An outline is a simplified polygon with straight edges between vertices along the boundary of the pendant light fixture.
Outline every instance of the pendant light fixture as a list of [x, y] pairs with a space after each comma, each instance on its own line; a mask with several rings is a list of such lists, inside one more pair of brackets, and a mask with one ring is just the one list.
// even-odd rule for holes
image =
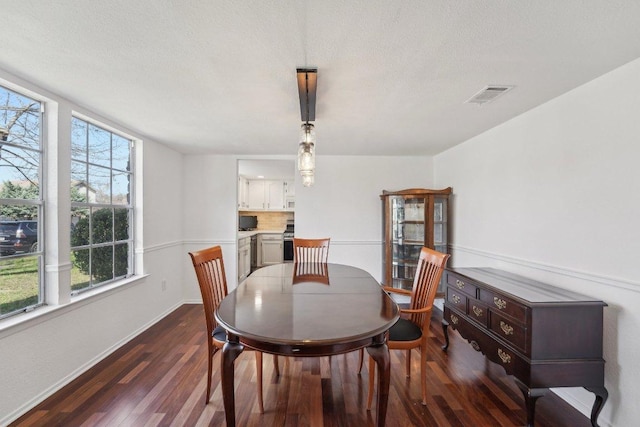
[[297, 68], [297, 77], [300, 101], [301, 116], [302, 122], [300, 136], [300, 141], [298, 151], [298, 169], [301, 175], [304, 187], [308, 187], [314, 184], [315, 160], [315, 150], [316, 136], [314, 126], [310, 121], [315, 121], [315, 106], [316, 92], [317, 72], [317, 68]]

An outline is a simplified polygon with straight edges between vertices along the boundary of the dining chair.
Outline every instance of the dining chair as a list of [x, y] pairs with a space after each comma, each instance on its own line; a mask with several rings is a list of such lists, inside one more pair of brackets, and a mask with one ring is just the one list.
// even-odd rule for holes
[[[436, 292], [443, 272], [450, 255], [441, 253], [423, 246], [421, 250], [411, 291], [386, 286], [382, 288], [388, 292], [410, 296], [409, 308], [400, 308], [401, 317], [389, 330], [387, 343], [389, 350], [406, 350], [406, 376], [410, 377], [411, 359], [411, 350], [419, 347], [421, 360], [420, 366], [421, 378], [422, 404], [426, 406], [426, 378], [427, 344], [431, 315]], [[367, 410], [371, 410], [375, 376], [375, 363], [370, 356], [369, 361], [369, 386], [367, 406]]]
[[315, 239], [293, 238], [294, 250], [294, 263], [328, 263], [328, 258], [330, 238]]
[[[213, 355], [223, 347], [226, 342], [226, 330], [218, 325], [213, 315], [228, 292], [221, 246], [215, 246], [202, 250], [189, 253], [196, 273], [202, 297], [208, 336], [208, 373], [206, 398], [205, 403], [209, 404], [211, 387]], [[255, 351], [259, 411], [264, 414], [262, 384], [262, 352]]]

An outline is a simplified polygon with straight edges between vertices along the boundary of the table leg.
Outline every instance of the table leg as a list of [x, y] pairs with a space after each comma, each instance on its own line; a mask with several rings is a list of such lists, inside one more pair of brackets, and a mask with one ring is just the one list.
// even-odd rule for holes
[[389, 350], [384, 337], [381, 344], [377, 344], [367, 347], [368, 354], [375, 360], [377, 366], [378, 376], [377, 415], [377, 427], [383, 427], [385, 424], [388, 400], [390, 380], [390, 361]]
[[584, 387], [589, 391], [595, 394], [596, 396], [592, 409], [591, 416], [590, 420], [591, 420], [592, 427], [598, 427], [597, 419], [608, 397], [608, 390], [604, 387]]
[[228, 341], [224, 344], [221, 357], [221, 379], [223, 398], [227, 427], [235, 427], [235, 408], [234, 385], [234, 362], [244, 349], [244, 345], [240, 344], [237, 337], [228, 334]]

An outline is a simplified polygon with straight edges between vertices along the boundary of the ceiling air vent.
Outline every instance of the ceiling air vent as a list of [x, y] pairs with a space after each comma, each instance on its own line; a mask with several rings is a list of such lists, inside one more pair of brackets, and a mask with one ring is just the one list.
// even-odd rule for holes
[[484, 88], [469, 99], [464, 103], [469, 103], [481, 105], [490, 102], [494, 100], [505, 93], [514, 88], [514, 86], [500, 85], [489, 85]]

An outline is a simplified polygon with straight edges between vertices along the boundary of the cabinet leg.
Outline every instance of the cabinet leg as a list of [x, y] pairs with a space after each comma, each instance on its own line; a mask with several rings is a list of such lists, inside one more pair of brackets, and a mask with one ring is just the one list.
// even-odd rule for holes
[[445, 345], [442, 346], [442, 350], [446, 352], [449, 346], [449, 340], [448, 329], [449, 323], [445, 320], [443, 319], [441, 323], [442, 323], [443, 334], [444, 336], [445, 341]]
[[590, 417], [592, 427], [600, 427], [597, 423], [597, 419], [602, 409], [608, 398], [608, 390], [604, 387], [585, 387], [585, 389], [595, 394], [596, 395], [594, 404], [592, 408], [591, 415], [591, 419]]
[[527, 418], [527, 427], [534, 427], [535, 410], [535, 406], [537, 399], [545, 395], [548, 389], [546, 388], [535, 388], [531, 389], [519, 381], [517, 379], [515, 382], [522, 392], [524, 396], [526, 406]]

